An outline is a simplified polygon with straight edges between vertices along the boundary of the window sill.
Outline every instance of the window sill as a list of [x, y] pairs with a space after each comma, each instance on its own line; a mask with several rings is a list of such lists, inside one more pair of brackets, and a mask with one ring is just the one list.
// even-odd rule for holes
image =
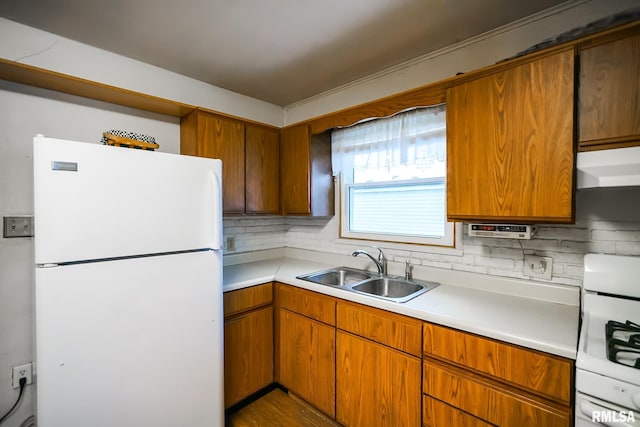
[[402, 243], [377, 240], [368, 240], [352, 238], [339, 237], [335, 242], [336, 244], [361, 247], [365, 247], [378, 246], [382, 248], [394, 251], [405, 252], [427, 253], [443, 255], [450, 255], [463, 256], [462, 238], [463, 232], [463, 223], [454, 223], [455, 230], [454, 247], [420, 244]]

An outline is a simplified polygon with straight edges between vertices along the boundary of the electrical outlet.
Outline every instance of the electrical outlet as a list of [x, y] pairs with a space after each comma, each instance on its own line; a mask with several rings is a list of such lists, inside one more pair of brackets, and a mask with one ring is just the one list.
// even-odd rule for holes
[[22, 237], [31, 237], [34, 235], [33, 230], [33, 216], [8, 216], [3, 218], [3, 237], [7, 238]]
[[228, 251], [234, 251], [235, 249], [235, 238], [233, 237], [227, 237], [226, 242], [225, 249]]
[[546, 280], [551, 280], [552, 275], [553, 259], [550, 257], [544, 257], [532, 255], [525, 255], [524, 260], [524, 270], [523, 272], [525, 276], [540, 278]]
[[26, 378], [26, 385], [31, 384], [32, 382], [32, 363], [28, 363], [23, 365], [13, 367], [12, 385], [14, 389], [20, 388], [20, 382], [19, 384], [21, 378]]

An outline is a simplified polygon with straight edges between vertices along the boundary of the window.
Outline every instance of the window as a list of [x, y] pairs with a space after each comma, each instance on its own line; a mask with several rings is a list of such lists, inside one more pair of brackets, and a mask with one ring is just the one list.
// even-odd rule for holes
[[398, 114], [392, 117], [372, 120], [332, 132], [333, 171], [339, 175], [341, 184], [341, 237], [361, 239], [446, 246], [454, 246], [454, 224], [446, 222], [446, 138], [445, 105], [420, 108]]

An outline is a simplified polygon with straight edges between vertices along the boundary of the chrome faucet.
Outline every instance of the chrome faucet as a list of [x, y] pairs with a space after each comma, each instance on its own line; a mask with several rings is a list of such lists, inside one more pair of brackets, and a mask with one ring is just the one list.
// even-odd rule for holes
[[368, 256], [375, 264], [377, 268], [380, 275], [385, 276], [387, 269], [387, 261], [382, 249], [374, 246], [373, 248], [379, 250], [378, 258], [377, 260], [367, 252], [363, 250], [357, 250], [352, 253], [352, 256], [356, 257], [361, 254]]

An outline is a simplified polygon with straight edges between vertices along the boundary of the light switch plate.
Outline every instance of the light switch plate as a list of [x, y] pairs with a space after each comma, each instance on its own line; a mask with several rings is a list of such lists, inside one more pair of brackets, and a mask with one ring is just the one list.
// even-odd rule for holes
[[7, 238], [22, 237], [31, 237], [34, 235], [33, 224], [33, 216], [4, 216], [3, 219], [3, 237]]

